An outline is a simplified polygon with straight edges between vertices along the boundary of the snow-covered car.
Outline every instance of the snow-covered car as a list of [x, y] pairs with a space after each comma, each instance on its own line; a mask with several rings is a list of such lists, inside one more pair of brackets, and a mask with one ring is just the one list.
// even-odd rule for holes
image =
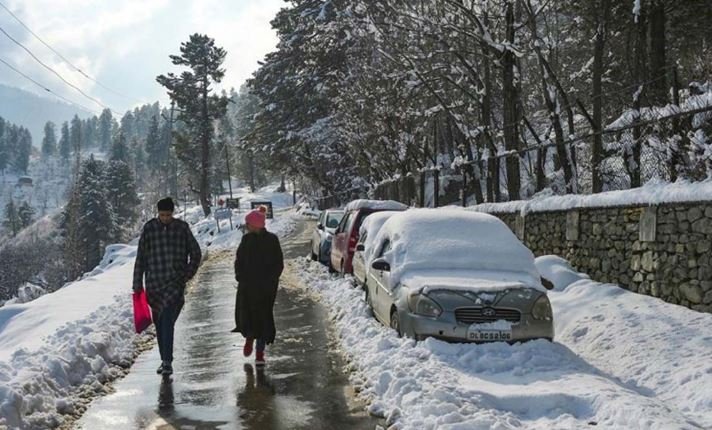
[[366, 299], [377, 319], [396, 330], [399, 334], [420, 339], [431, 337], [457, 342], [520, 341], [538, 338], [554, 339], [552, 308], [534, 263], [534, 255], [511, 231], [502, 221], [490, 215], [449, 208], [445, 209], [414, 209], [394, 215], [385, 222], [375, 241], [375, 253], [366, 281]]
[[340, 222], [344, 214], [343, 210], [334, 209], [330, 209], [321, 212], [317, 221], [317, 225], [312, 234], [311, 245], [311, 256], [312, 260], [321, 262], [325, 264], [329, 264], [331, 246], [334, 233]]
[[364, 220], [370, 215], [376, 212], [385, 211], [404, 211], [409, 207], [396, 201], [388, 200], [375, 200], [359, 199], [350, 202], [345, 208], [345, 215], [335, 232], [331, 252], [331, 267], [338, 272], [342, 274], [349, 274], [353, 272], [352, 261], [356, 246], [359, 239], [359, 230]]
[[374, 243], [378, 233], [384, 224], [390, 217], [400, 212], [394, 211], [381, 211], [373, 214], [367, 217], [363, 222], [359, 230], [359, 242], [357, 243], [352, 262], [353, 270], [353, 274], [358, 284], [364, 286], [368, 270], [373, 257]]

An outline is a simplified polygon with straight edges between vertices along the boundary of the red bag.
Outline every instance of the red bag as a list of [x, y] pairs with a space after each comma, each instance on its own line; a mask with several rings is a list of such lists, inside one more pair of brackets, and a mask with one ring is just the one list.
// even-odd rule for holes
[[136, 333], [140, 333], [150, 326], [152, 320], [150, 308], [147, 302], [145, 291], [137, 292], [133, 292], [133, 298], [134, 320]]

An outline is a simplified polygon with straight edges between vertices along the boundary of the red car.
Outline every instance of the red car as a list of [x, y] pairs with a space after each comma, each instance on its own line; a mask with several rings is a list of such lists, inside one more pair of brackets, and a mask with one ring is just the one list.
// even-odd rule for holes
[[401, 203], [394, 201], [365, 200], [364, 199], [351, 201], [346, 207], [344, 211], [344, 215], [334, 234], [331, 252], [331, 268], [336, 271], [343, 274], [350, 274], [353, 272], [352, 261], [356, 246], [359, 239], [359, 230], [362, 223], [366, 217], [375, 212], [382, 211], [405, 211], [409, 207]]

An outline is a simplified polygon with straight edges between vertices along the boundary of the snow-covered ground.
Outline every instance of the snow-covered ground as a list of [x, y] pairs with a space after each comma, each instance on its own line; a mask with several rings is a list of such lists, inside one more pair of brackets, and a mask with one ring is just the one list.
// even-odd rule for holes
[[351, 362], [353, 383], [370, 404], [370, 412], [386, 416], [388, 424], [398, 429], [575, 429], [583, 428], [627, 429], [687, 429], [712, 428], [712, 337], [710, 331], [712, 317], [654, 299], [627, 292], [617, 287], [598, 284], [570, 270], [562, 260], [554, 257], [538, 260], [539, 270], [551, 275], [558, 288], [549, 294], [554, 308], [557, 337], [554, 343], [542, 340], [512, 345], [504, 343], [480, 344], [451, 344], [431, 339], [420, 342], [398, 338], [393, 331], [375, 321], [363, 300], [363, 291], [352, 286], [352, 280], [331, 276], [324, 267], [304, 259], [296, 262], [296, 271], [310, 290], [314, 292], [330, 310], [341, 346]]
[[[81, 279], [29, 303], [8, 305], [0, 308], [0, 428], [51, 428], [63, 423], [63, 414], [74, 413], [80, 397], [85, 398], [105, 391], [104, 382], [114, 379], [121, 374], [119, 367], [128, 367], [134, 359], [134, 346], [137, 336], [134, 332], [131, 298], [131, 286], [136, 248], [134, 244], [109, 246], [101, 264]], [[221, 220], [221, 232], [217, 232], [217, 225], [213, 217], [204, 218], [199, 207], [188, 209], [186, 217], [204, 252], [235, 249], [242, 235], [239, 229], [230, 230], [229, 220]], [[244, 197], [243, 202], [249, 202], [250, 198], [272, 200], [277, 217], [268, 222], [268, 229], [280, 235], [288, 233], [295, 224], [294, 214], [286, 209], [292, 202], [291, 195], [274, 192], [272, 187]], [[240, 223], [246, 211], [233, 217], [234, 226]]]

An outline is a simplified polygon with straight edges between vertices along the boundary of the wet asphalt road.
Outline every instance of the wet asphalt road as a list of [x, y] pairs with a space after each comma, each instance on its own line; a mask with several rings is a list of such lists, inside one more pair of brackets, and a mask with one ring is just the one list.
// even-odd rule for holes
[[[229, 332], [234, 326], [234, 308], [235, 282], [232, 268], [232, 252], [213, 257], [201, 267], [196, 284], [186, 297], [186, 306], [177, 322], [174, 373], [171, 379], [164, 379], [154, 373], [160, 362], [157, 346], [139, 357], [128, 376], [115, 384], [115, 393], [94, 401], [77, 425], [79, 429], [299, 429], [374, 429], [378, 422], [366, 414], [362, 405], [355, 403], [347, 378], [342, 372], [343, 363], [339, 354], [329, 347], [328, 320], [324, 309], [290, 284], [294, 276], [284, 275], [275, 306], [275, 316], [278, 333], [276, 342], [266, 350], [267, 365], [264, 370], [254, 367], [254, 356], [247, 358], [242, 356], [243, 337]], [[314, 224], [305, 222], [283, 244], [286, 259], [308, 255], [309, 231]]]

